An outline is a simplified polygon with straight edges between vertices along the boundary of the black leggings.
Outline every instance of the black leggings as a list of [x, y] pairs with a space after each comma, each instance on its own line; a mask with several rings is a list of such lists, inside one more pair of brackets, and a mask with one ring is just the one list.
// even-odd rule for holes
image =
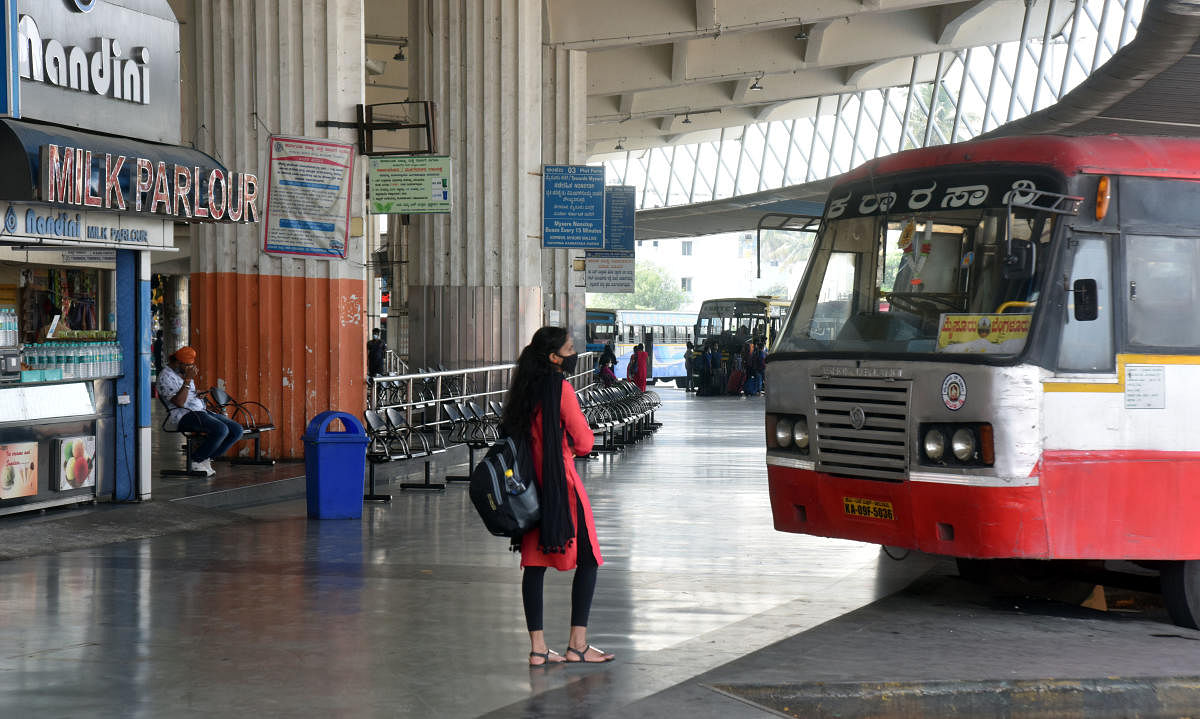
[[[577, 517], [576, 521], [577, 533], [577, 565], [572, 584], [572, 601], [571, 626], [587, 626], [596, 580], [598, 566], [587, 529], [581, 502], [577, 502]], [[547, 568], [543, 566], [529, 566], [524, 568], [522, 584], [522, 595], [528, 631], [543, 631], [543, 596], [544, 576]]]

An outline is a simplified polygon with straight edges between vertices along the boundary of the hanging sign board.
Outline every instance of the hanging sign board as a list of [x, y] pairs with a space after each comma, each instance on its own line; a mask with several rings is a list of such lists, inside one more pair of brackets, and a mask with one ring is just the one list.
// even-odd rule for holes
[[622, 293], [633, 293], [635, 289], [635, 234], [636, 188], [632, 186], [610, 186], [605, 188], [605, 250], [588, 250], [585, 254], [585, 284], [587, 292]]
[[116, 260], [116, 249], [89, 249], [73, 248], [62, 250], [62, 260], [63, 264], [103, 264], [114, 263]]
[[318, 258], [345, 259], [348, 253], [350, 204], [355, 149], [353, 145], [318, 139], [272, 136], [270, 140], [268, 189], [265, 217], [264, 250], [269, 253], [308, 256]]
[[601, 249], [604, 245], [605, 170], [603, 166], [598, 167], [582, 165], [544, 165], [543, 170], [543, 219], [542, 248], [568, 248]]
[[625, 251], [633, 253], [635, 246], [636, 186], [607, 186], [605, 190], [605, 210], [604, 249], [612, 251]]
[[588, 250], [586, 254], [585, 285], [587, 292], [620, 293], [633, 293], [635, 289], [635, 262], [633, 253], [620, 251]]
[[373, 214], [416, 214], [449, 213], [451, 209], [451, 159], [447, 156], [407, 156], [376, 156], [370, 158], [368, 177], [370, 196], [369, 211]]

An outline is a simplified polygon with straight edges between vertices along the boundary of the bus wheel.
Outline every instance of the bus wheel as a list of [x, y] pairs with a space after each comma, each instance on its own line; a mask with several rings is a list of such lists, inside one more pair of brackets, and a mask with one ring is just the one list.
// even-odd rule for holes
[[1160, 574], [1161, 588], [1165, 605], [1174, 624], [1194, 629], [1200, 628], [1200, 560], [1169, 561], [1163, 564]]

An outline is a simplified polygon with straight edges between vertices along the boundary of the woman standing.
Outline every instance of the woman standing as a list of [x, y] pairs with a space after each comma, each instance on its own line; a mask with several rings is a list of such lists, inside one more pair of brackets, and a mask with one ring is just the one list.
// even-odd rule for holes
[[[523, 604], [531, 642], [530, 667], [556, 663], [603, 663], [615, 657], [587, 643], [587, 625], [598, 567], [602, 563], [589, 500], [574, 466], [574, 455], [587, 456], [595, 441], [574, 391], [563, 375], [573, 373], [577, 359], [572, 340], [562, 327], [542, 327], [521, 353], [505, 406], [502, 428], [510, 436], [529, 436], [540, 492], [542, 517], [540, 525], [520, 538]], [[547, 566], [562, 571], [573, 569], [571, 632], [564, 656], [547, 648], [543, 628], [543, 583]]]
[[627, 378], [633, 381], [643, 393], [646, 391], [646, 385], [648, 370], [648, 354], [644, 349], [644, 345], [639, 342], [633, 349], [627, 368]]

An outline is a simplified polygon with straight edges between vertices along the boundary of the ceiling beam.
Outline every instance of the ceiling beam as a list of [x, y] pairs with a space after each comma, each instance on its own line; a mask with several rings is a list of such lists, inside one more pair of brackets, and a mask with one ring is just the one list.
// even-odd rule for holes
[[731, 102], [735, 104], [740, 104], [744, 102], [750, 85], [752, 84], [751, 78], [743, 78], [734, 82], [733, 86], [733, 90], [730, 97]]
[[952, 45], [959, 41], [959, 37], [967, 23], [976, 18], [995, 4], [997, 0], [974, 0], [944, 6], [939, 10], [938, 26], [935, 30], [936, 43], [943, 46]]
[[619, 105], [619, 110], [620, 114], [627, 117], [631, 115], [633, 111], [634, 103], [635, 93], [625, 93], [620, 96]]
[[812, 24], [807, 31], [808, 36], [806, 42], [803, 59], [806, 65], [815, 67], [819, 65], [821, 52], [824, 42], [826, 32], [832, 24], [832, 22], [827, 21]]
[[589, 50], [675, 42], [680, 40], [732, 35], [806, 23], [836, 20], [865, 13], [888, 14], [944, 4], [947, 0], [889, 0], [885, 3], [864, 3], [860, 0], [810, 0], [804, 3], [793, 0], [696, 0], [690, 5], [684, 0], [605, 0], [543, 0], [552, 11], [545, 44], [566, 49]]
[[672, 52], [672, 82], [679, 84], [686, 82], [687, 78], [687, 66], [688, 44], [686, 41], [682, 41], [673, 43]]

